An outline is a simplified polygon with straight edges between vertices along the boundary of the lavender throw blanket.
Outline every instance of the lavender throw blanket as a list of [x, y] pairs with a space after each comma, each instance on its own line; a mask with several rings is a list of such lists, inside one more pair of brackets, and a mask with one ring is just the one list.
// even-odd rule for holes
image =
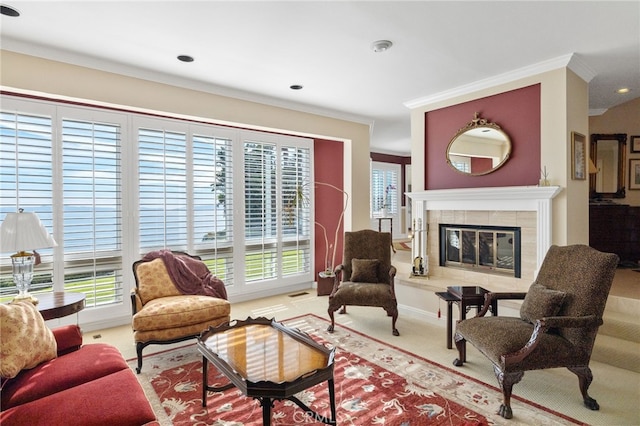
[[158, 258], [162, 259], [167, 269], [168, 273], [174, 284], [181, 293], [191, 295], [205, 295], [223, 299], [227, 299], [226, 289], [223, 282], [219, 279], [211, 274], [207, 266], [200, 260], [164, 249], [147, 253], [143, 258], [144, 261], [150, 261]]

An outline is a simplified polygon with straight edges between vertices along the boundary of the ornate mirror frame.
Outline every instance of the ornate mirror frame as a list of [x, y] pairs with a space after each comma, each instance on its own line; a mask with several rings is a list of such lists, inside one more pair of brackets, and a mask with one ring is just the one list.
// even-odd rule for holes
[[[449, 166], [457, 172], [469, 176], [479, 176], [491, 173], [503, 166], [509, 158], [511, 153], [511, 141], [508, 135], [496, 124], [479, 117], [479, 112], [474, 113], [474, 119], [456, 133], [448, 144], [446, 151], [446, 161]], [[476, 143], [481, 143], [482, 140], [488, 141], [485, 147], [485, 151], [493, 151], [491, 156], [484, 153], [475, 156], [470, 152], [466, 152], [467, 156], [471, 158], [482, 158], [492, 162], [491, 166], [474, 172], [472, 171], [468, 172], [461, 170], [455, 166], [452, 157], [458, 152], [467, 149], [465, 148]], [[479, 135], [482, 133], [491, 133], [492, 137], [483, 137]], [[463, 138], [469, 138], [473, 139], [470, 141], [463, 141]]]
[[598, 141], [617, 141], [617, 169], [614, 174], [617, 178], [616, 192], [596, 192], [597, 180], [597, 172], [590, 174], [589, 180], [590, 198], [600, 199], [603, 198], [623, 198], [626, 196], [625, 189], [625, 180], [626, 178], [625, 171], [626, 147], [627, 135], [619, 133], [617, 134], [592, 134], [590, 144], [590, 158], [597, 169], [598, 161]]

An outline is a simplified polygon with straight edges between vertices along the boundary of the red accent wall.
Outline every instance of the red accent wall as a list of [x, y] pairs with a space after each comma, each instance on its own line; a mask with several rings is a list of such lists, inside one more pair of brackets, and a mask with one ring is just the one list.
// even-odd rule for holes
[[[540, 179], [541, 159], [541, 137], [540, 84], [526, 87], [425, 113], [425, 190], [438, 189], [537, 185]], [[467, 176], [455, 171], [446, 162], [446, 150], [451, 139], [457, 131], [472, 120], [476, 111], [481, 117], [497, 124], [509, 135], [512, 145], [512, 151], [509, 160], [498, 170], [490, 174], [479, 176]]]
[[492, 160], [489, 158], [484, 158], [472, 157], [471, 160], [471, 172], [473, 173], [480, 172], [488, 170], [492, 168]]
[[[343, 189], [344, 175], [344, 147], [342, 142], [316, 139], [314, 143], [314, 167], [315, 181], [331, 184], [338, 188]], [[315, 220], [326, 228], [329, 244], [333, 243], [341, 212], [344, 205], [344, 197], [343, 193], [333, 188], [322, 185], [315, 185]], [[315, 275], [317, 279], [317, 274], [325, 269], [325, 243], [322, 228], [315, 225]], [[338, 230], [338, 241], [336, 249], [336, 264], [342, 261], [344, 226], [344, 219]]]

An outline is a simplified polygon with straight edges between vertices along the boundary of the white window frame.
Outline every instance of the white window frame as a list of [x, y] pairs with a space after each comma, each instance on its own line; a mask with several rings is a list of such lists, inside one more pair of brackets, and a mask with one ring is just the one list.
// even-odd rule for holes
[[[403, 191], [401, 187], [401, 166], [398, 164], [371, 161], [370, 185], [371, 189], [370, 200], [370, 216], [376, 218], [381, 216], [381, 201], [385, 196], [385, 190], [388, 185], [392, 185], [396, 188], [390, 188], [387, 212], [388, 216], [399, 217], [401, 210], [401, 195]], [[379, 187], [374, 184], [374, 174], [382, 175], [383, 184]]]
[[[223, 134], [232, 140], [233, 170], [232, 178], [234, 187], [233, 196], [233, 256], [234, 280], [228, 291], [230, 301], [240, 301], [309, 288], [314, 280], [314, 270], [312, 249], [309, 255], [308, 272], [284, 276], [280, 274], [274, 279], [247, 284], [244, 279], [244, 191], [237, 188], [243, 188], [244, 167], [241, 160], [243, 151], [243, 137], [258, 137], [264, 140], [275, 140], [279, 147], [299, 145], [309, 148], [310, 168], [310, 178], [313, 183], [313, 139], [262, 132], [245, 130], [169, 118], [156, 118], [131, 112], [114, 111], [103, 108], [72, 105], [61, 102], [45, 100], [27, 100], [18, 97], [2, 95], [2, 111], [51, 116], [52, 121], [53, 201], [52, 234], [61, 245], [51, 250], [50, 258], [53, 265], [53, 291], [64, 291], [63, 281], [65, 261], [64, 247], [62, 189], [61, 181], [62, 171], [62, 147], [59, 121], [64, 117], [71, 119], [89, 119], [108, 122], [118, 122], [121, 126], [121, 178], [122, 234], [121, 250], [123, 285], [122, 290], [122, 302], [111, 306], [86, 308], [76, 317], [67, 317], [58, 323], [100, 323], [100, 326], [121, 324], [130, 320], [131, 310], [129, 292], [135, 285], [130, 265], [140, 258], [138, 215], [138, 162], [137, 129], [140, 124], [162, 122], [170, 129], [186, 129], [187, 134], [212, 132], [216, 135]], [[313, 185], [310, 184], [309, 211], [308, 218], [310, 225], [314, 223]], [[314, 226], [309, 227], [309, 246], [314, 247]], [[278, 220], [282, 221], [282, 200], [278, 198]], [[188, 245], [187, 249], [199, 254], [197, 248]], [[193, 164], [187, 166], [188, 173], [193, 173]], [[282, 238], [282, 225], [278, 224], [279, 234]], [[9, 259], [2, 258], [1, 263], [5, 266]], [[187, 192], [193, 190], [192, 186], [187, 186]]]

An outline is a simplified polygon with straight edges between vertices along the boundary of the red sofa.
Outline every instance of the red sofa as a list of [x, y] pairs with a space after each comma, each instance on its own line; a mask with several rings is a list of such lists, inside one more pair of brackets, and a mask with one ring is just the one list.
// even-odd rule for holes
[[82, 335], [78, 326], [72, 325], [52, 329], [57, 344], [58, 356], [31, 369], [22, 370], [16, 377], [2, 382], [0, 422], [3, 426], [18, 425], [116, 425], [130, 425], [157, 424], [155, 415], [138, 381], [120, 353], [115, 347], [101, 343], [82, 345]]

